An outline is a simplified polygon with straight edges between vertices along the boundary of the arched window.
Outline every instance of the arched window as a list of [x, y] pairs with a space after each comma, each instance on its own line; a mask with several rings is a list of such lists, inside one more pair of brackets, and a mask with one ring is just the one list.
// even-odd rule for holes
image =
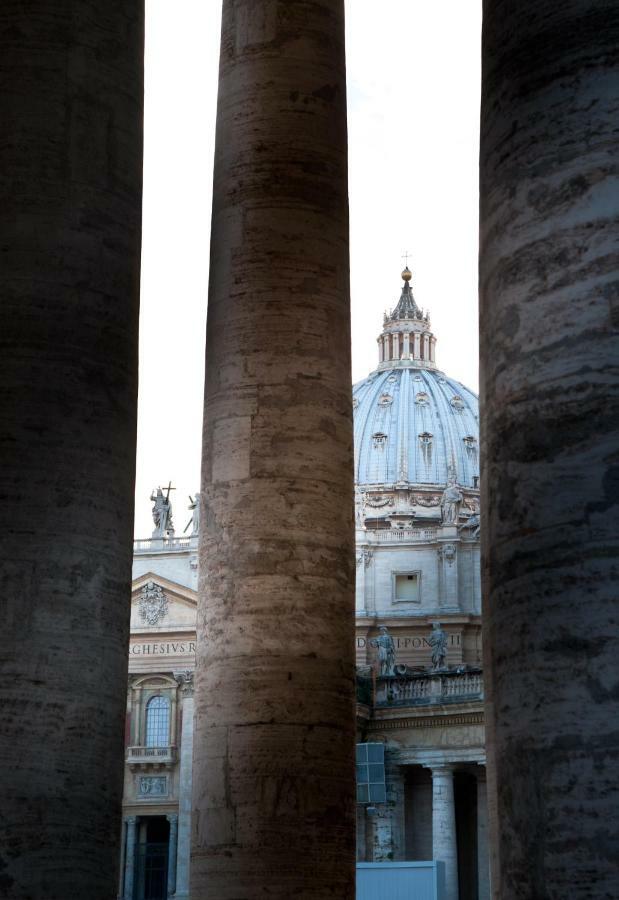
[[146, 746], [151, 747], [156, 747], [167, 746], [169, 742], [170, 708], [168, 699], [162, 696], [154, 696], [148, 701], [146, 709]]

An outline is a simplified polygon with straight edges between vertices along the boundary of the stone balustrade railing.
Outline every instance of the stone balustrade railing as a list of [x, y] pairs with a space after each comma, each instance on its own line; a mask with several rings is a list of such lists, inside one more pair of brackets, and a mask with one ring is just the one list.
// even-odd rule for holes
[[481, 671], [459, 673], [441, 673], [422, 675], [412, 675], [377, 677], [376, 684], [375, 702], [377, 707], [440, 704], [483, 699], [483, 677]]
[[378, 530], [367, 533], [371, 536], [371, 542], [392, 542], [396, 541], [405, 543], [410, 542], [430, 542], [436, 540], [437, 536], [437, 529], [432, 528], [428, 529], [404, 529], [392, 528], [390, 529]]
[[129, 746], [127, 749], [127, 761], [129, 765], [136, 766], [167, 766], [173, 764], [176, 759], [176, 746], [160, 746], [156, 747], [144, 746]]
[[174, 550], [190, 549], [192, 546], [197, 548], [197, 537], [175, 537], [171, 538], [151, 538], [134, 540], [134, 553], [168, 552]]

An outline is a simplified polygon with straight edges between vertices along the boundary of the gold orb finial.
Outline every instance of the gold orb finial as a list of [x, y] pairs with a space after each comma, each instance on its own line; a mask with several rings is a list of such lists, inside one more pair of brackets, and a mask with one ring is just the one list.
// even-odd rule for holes
[[412, 274], [408, 267], [406, 266], [402, 272], [401, 275], [402, 279], [406, 282], [410, 281], [412, 277]]

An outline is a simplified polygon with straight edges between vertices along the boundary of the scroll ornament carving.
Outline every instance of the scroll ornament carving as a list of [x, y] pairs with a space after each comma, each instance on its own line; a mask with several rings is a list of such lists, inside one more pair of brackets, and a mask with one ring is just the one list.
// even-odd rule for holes
[[143, 587], [139, 602], [139, 608], [141, 620], [150, 626], [154, 626], [167, 615], [168, 609], [168, 600], [162, 588], [150, 580]]
[[417, 494], [413, 496], [413, 504], [428, 508], [429, 507], [436, 507], [440, 505], [441, 499], [439, 495], [425, 495]]
[[372, 560], [373, 556], [373, 550], [367, 548], [363, 548], [357, 556], [357, 565], [359, 566], [363, 562], [365, 569], [369, 566]]
[[184, 696], [193, 696], [194, 688], [194, 670], [184, 670], [183, 672], [174, 672], [174, 677], [178, 684]]
[[375, 495], [366, 497], [365, 504], [370, 507], [377, 508], [394, 505], [394, 496]]

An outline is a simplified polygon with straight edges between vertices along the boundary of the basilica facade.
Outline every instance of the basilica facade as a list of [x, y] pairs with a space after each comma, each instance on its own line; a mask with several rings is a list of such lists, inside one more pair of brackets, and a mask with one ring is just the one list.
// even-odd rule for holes
[[[429, 315], [420, 309], [413, 294], [410, 270], [403, 270], [401, 292], [378, 337], [378, 367], [353, 388], [355, 448], [357, 723], [357, 855], [359, 862], [440, 861], [446, 900], [485, 900], [489, 897], [481, 639], [481, 603], [479, 541], [479, 428], [477, 395], [438, 369]], [[126, 739], [123, 834], [119, 899], [124, 900], [157, 900], [168, 897], [188, 899], [193, 731], [193, 671], [195, 664], [199, 517], [199, 497], [192, 498], [189, 534], [175, 534], [169, 492], [164, 488], [153, 493], [153, 537], [135, 542], [134, 552]]]

